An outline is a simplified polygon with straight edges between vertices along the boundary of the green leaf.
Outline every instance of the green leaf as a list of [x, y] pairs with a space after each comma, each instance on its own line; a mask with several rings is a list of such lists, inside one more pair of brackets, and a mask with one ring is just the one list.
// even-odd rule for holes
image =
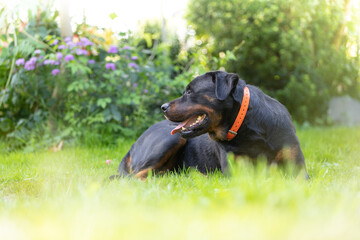
[[112, 13], [108, 16], [113, 20], [117, 17], [118, 17], [116, 13]]
[[7, 41], [7, 35], [5, 34], [1, 34], [0, 36], [0, 40], [5, 41], [3, 42]]
[[117, 106], [115, 104], [111, 104], [110, 107], [110, 111], [111, 109], [112, 116], [114, 120], [119, 121], [121, 120], [121, 115], [119, 111], [118, 110]]
[[101, 98], [97, 100], [97, 106], [99, 106], [103, 108], [104, 110], [109, 102], [110, 104], [111, 102], [111, 98]]
[[151, 48], [152, 46], [152, 35], [149, 33], [144, 33], [144, 38], [146, 42], [148, 48]]
[[0, 118], [0, 131], [5, 132], [11, 131], [10, 130], [12, 127], [12, 123], [10, 119], [6, 118]]
[[103, 112], [103, 118], [105, 122], [107, 122], [111, 120], [112, 119], [112, 115], [109, 109], [105, 109]]

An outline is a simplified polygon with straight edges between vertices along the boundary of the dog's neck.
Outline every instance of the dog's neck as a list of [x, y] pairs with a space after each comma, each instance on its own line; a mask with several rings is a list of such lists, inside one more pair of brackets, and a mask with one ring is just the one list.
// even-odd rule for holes
[[225, 142], [230, 142], [234, 141], [237, 137], [235, 137], [232, 141], [228, 141], [227, 138], [227, 134], [229, 129], [230, 129], [234, 122], [237, 116], [240, 109], [241, 103], [238, 102], [231, 98], [225, 101], [224, 105], [227, 106], [222, 113], [222, 119], [219, 125], [219, 127], [217, 127], [212, 131], [208, 132], [209, 135], [212, 140], [227, 143]]
[[[240, 127], [246, 125], [244, 120], [246, 116], [249, 105], [250, 99], [250, 91], [246, 86], [246, 90], [238, 90], [241, 91], [241, 94], [238, 94], [232, 98], [230, 98], [223, 104], [229, 106], [229, 108], [225, 108], [223, 112], [223, 118], [220, 126], [224, 126], [218, 128], [214, 131], [210, 132], [209, 133], [210, 138], [216, 141], [219, 141], [226, 145], [228, 142], [231, 146], [237, 139], [241, 138], [241, 132], [247, 127]], [[230, 137], [229, 138], [229, 129], [237, 134], [230, 134], [234, 136]], [[241, 111], [243, 113], [241, 117], [239, 117], [239, 112], [241, 115]], [[246, 95], [245, 91], [247, 91]]]
[[234, 122], [230, 129], [228, 131], [227, 136], [227, 140], [230, 141], [237, 135], [238, 131], [242, 124], [245, 118], [248, 108], [250, 100], [250, 92], [247, 86], [244, 87], [243, 97], [240, 108], [238, 111], [238, 113]]

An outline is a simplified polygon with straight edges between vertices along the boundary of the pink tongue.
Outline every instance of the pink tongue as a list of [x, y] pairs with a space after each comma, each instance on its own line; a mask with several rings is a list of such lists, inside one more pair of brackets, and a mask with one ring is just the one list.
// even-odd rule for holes
[[171, 131], [171, 135], [173, 135], [178, 132], [180, 132], [182, 127], [188, 122], [188, 120], [184, 120], [186, 121], [182, 122], [175, 128]]

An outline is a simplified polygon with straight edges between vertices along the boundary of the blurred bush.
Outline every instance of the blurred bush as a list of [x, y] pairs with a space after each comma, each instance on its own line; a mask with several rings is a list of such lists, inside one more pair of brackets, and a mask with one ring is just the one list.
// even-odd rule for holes
[[[359, 97], [359, 53], [358, 32], [356, 32], [356, 15], [352, 13], [349, 0], [326, 1], [298, 0], [226, 0], [222, 1], [212, 0], [191, 0], [189, 4], [187, 18], [197, 34], [197, 39], [203, 43], [202, 47], [207, 55], [207, 66], [214, 65], [213, 57], [218, 55], [221, 59], [232, 53], [235, 56], [223, 65], [227, 71], [237, 73], [250, 84], [260, 86], [265, 92], [279, 100], [286, 105], [295, 120], [299, 122], [326, 123], [326, 113], [331, 96], [348, 94], [354, 97]], [[351, 53], [350, 48], [356, 49]]]

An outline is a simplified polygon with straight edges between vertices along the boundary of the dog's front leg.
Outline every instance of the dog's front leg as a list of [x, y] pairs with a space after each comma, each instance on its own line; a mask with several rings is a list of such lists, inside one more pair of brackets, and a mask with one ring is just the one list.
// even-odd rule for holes
[[226, 176], [229, 176], [229, 167], [227, 157], [227, 153], [223, 146], [220, 146], [219, 151], [219, 160], [222, 173]]

